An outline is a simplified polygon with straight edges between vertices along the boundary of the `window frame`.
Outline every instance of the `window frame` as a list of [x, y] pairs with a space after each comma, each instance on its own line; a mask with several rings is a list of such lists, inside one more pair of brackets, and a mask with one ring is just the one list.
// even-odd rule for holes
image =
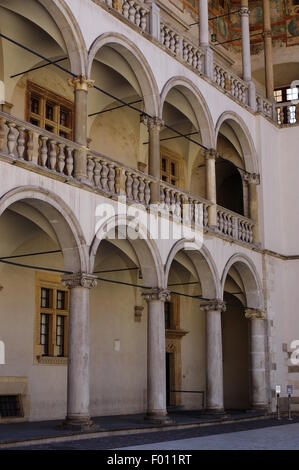
[[[69, 290], [61, 284], [60, 276], [41, 273], [36, 273], [36, 280], [35, 284], [36, 288], [36, 313], [34, 339], [34, 363], [43, 364], [59, 364], [63, 365], [67, 364], [68, 352], [68, 335], [69, 313]], [[43, 346], [41, 343], [41, 314], [49, 315], [48, 348], [48, 355], [43, 355]], [[64, 319], [63, 334], [63, 355], [58, 355], [59, 344], [57, 346], [57, 317], [61, 315]], [[50, 290], [50, 298], [48, 307], [41, 306], [41, 293], [43, 288]], [[57, 294], [58, 290], [64, 292], [65, 297], [63, 309], [57, 308]]]
[[[27, 88], [26, 95], [27, 93], [26, 106], [26, 118], [27, 122], [31, 122], [31, 120], [36, 120], [39, 124], [33, 124], [52, 133], [60, 137], [65, 138], [69, 140], [73, 140], [74, 108], [74, 103], [55, 93], [29, 80], [27, 82]], [[40, 109], [38, 114], [31, 111], [31, 96], [36, 96], [40, 102]], [[60, 123], [61, 110], [65, 110], [69, 112], [69, 117], [70, 121], [68, 127], [61, 124]], [[53, 113], [53, 120], [46, 117], [46, 110], [47, 102], [51, 102], [54, 108]], [[52, 128], [52, 130], [46, 129], [46, 125]], [[60, 131], [67, 135], [61, 136]]]
[[[161, 181], [182, 190], [183, 180], [183, 172], [182, 159], [179, 155], [165, 147], [161, 146], [160, 149], [160, 177]], [[178, 175], [171, 175], [170, 168], [172, 162], [176, 164]], [[165, 172], [162, 168], [162, 158], [166, 158], [168, 168]], [[171, 178], [175, 178], [176, 184], [171, 183]], [[166, 176], [167, 180], [163, 180], [163, 176]]]

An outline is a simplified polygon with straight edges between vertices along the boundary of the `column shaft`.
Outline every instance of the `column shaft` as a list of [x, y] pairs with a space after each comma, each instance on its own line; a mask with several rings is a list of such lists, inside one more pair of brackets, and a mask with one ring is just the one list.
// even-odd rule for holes
[[216, 151], [212, 149], [205, 151], [205, 161], [206, 193], [206, 198], [213, 203], [208, 210], [209, 221], [209, 225], [212, 229], [217, 227], [217, 211], [216, 202], [217, 198], [216, 191]]
[[149, 174], [155, 178], [156, 182], [151, 184], [151, 204], [160, 202], [160, 134], [161, 128], [164, 124], [160, 118], [156, 117], [152, 117], [144, 116], [141, 121], [146, 125], [148, 129], [149, 139], [148, 162], [148, 170]]
[[264, 51], [265, 71], [265, 75], [266, 95], [268, 99], [273, 100], [274, 94], [274, 77], [273, 70], [272, 47], [271, 19], [270, 4], [270, 0], [263, 0], [263, 15], [264, 37]]
[[221, 311], [226, 309], [222, 302], [219, 303], [208, 305], [203, 308], [206, 310], [206, 408], [211, 411], [216, 412], [223, 412], [224, 408], [223, 387], [223, 367], [222, 342]]
[[253, 237], [254, 242], [257, 243], [259, 242], [259, 227], [258, 206], [258, 196], [257, 183], [252, 181], [248, 183], [249, 197], [249, 204], [250, 218], [254, 220]]
[[208, 10], [208, 0], [200, 0], [198, 1], [199, 21], [199, 28], [200, 46], [209, 46], [209, 31]]
[[239, 14], [241, 18], [242, 40], [242, 59], [243, 81], [251, 81], [251, 65], [250, 42], [250, 36], [249, 17], [248, 0], [241, 0], [241, 9], [239, 10]]

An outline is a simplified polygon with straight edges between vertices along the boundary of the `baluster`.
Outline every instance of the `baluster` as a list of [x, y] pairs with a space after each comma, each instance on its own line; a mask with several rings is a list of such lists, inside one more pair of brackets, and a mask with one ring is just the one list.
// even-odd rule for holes
[[200, 52], [198, 50], [197, 55], [197, 69], [200, 73], [201, 72], [202, 66], [202, 56]]
[[103, 161], [101, 161], [102, 168], [101, 171], [101, 176], [100, 180], [101, 186], [104, 191], [108, 191], [108, 185], [107, 187], [108, 177], [107, 178], [108, 173], [107, 162]]
[[165, 191], [165, 206], [167, 209], [168, 210], [169, 210], [170, 202], [170, 197], [169, 190], [166, 186]]
[[73, 158], [72, 148], [68, 147], [66, 147], [66, 151], [67, 155], [66, 160], [66, 172], [67, 176], [72, 176], [73, 170], [74, 165]]
[[221, 88], [225, 89], [226, 78], [226, 74], [223, 70], [221, 74], [221, 79], [220, 84]]
[[129, 15], [129, 10], [130, 6], [128, 1], [126, 0], [124, 0], [122, 11], [122, 13], [124, 17], [124, 18], [128, 19]]
[[132, 191], [133, 179], [129, 171], [126, 171], [126, 194], [128, 199], [132, 199]]
[[165, 32], [164, 25], [161, 24], [160, 39], [160, 40], [163, 46], [165, 43]]
[[165, 206], [165, 189], [161, 184], [160, 189], [160, 206], [161, 210], [163, 210]]
[[170, 46], [170, 32], [169, 28], [165, 27], [165, 44], [164, 42], [165, 47], [169, 48]]
[[203, 206], [203, 223], [205, 227], [208, 226], [208, 208], [207, 204], [204, 203]]
[[24, 159], [25, 143], [25, 127], [21, 126], [17, 126], [18, 132], [19, 132], [17, 142], [17, 153], [19, 158], [23, 160]]
[[135, 22], [136, 26], [140, 27], [141, 19], [141, 11], [140, 13], [141, 7], [136, 5], [136, 9]]
[[51, 139], [49, 142], [50, 144], [49, 160], [50, 168], [51, 170], [55, 170], [57, 155], [56, 145], [56, 141]]
[[5, 122], [6, 122], [4, 118], [0, 117], [0, 151], [3, 151], [4, 147], [5, 133], [6, 135], [5, 128]]
[[145, 185], [143, 177], [139, 177], [139, 185], [138, 198], [140, 203], [144, 203], [145, 197], [144, 190], [145, 192]]
[[176, 194], [175, 203], [175, 214], [177, 217], [181, 217], [182, 212], [181, 205], [181, 195], [178, 191]]
[[101, 183], [100, 182], [101, 177], [102, 165], [99, 158], [98, 157], [94, 157], [94, 165], [95, 163], [93, 174], [94, 183], [96, 187], [100, 187]]
[[172, 30], [170, 33], [170, 47], [169, 45], [170, 50], [174, 53], [175, 51], [175, 47], [176, 43], [175, 38], [175, 34]]
[[10, 155], [14, 156], [14, 152], [16, 141], [16, 136], [14, 130], [16, 126], [16, 124], [12, 122], [8, 122], [8, 126], [9, 130], [7, 138], [8, 142], [7, 143], [9, 155]]
[[95, 164], [92, 156], [91, 155], [87, 155], [87, 175], [88, 179], [91, 183], [93, 182], [94, 172]]
[[146, 179], [145, 180], [145, 184], [144, 195], [145, 203], [147, 206], [150, 202], [151, 198], [151, 189], [150, 184], [151, 184], [150, 180]]
[[193, 56], [192, 65], [194, 69], [197, 69], [198, 59], [198, 57], [197, 52], [193, 51]]
[[188, 45], [186, 41], [183, 41], [183, 60], [187, 62], [188, 58]]
[[193, 50], [192, 45], [189, 44], [188, 47], [188, 59], [187, 61], [189, 65], [192, 65], [193, 57]]
[[147, 11], [145, 9], [141, 8], [140, 12], [141, 16], [140, 26], [142, 31], [145, 31], [147, 27]]
[[175, 192], [174, 190], [170, 190], [170, 212], [173, 214], [175, 214], [175, 207], [176, 209], [175, 204]]
[[27, 161], [31, 161], [33, 160], [34, 144], [33, 131], [29, 131], [28, 132], [27, 150], [26, 152], [27, 156]]
[[114, 164], [110, 163], [111, 164], [108, 164], [109, 171], [108, 176], [108, 185], [109, 191], [115, 193], [115, 169]]
[[138, 195], [139, 183], [138, 176], [135, 174], [133, 174], [133, 179], [132, 190], [133, 200], [137, 202], [138, 202]]
[[129, 0], [129, 5], [128, 16], [129, 14], [128, 18], [130, 22], [135, 23], [135, 16], [136, 10], [134, 6], [134, 0]]
[[41, 136], [42, 146], [41, 144], [40, 157], [40, 162], [42, 167], [45, 167], [47, 163], [48, 155], [48, 147], [47, 145], [48, 137], [44, 136]]
[[62, 173], [64, 172], [65, 162], [65, 155], [64, 151], [65, 145], [61, 143], [59, 143], [58, 146], [59, 147], [58, 162], [57, 167], [58, 165], [58, 170], [61, 174]]
[[175, 37], [175, 55], [177, 56], [181, 56], [181, 47], [180, 38], [178, 34], [176, 34]]

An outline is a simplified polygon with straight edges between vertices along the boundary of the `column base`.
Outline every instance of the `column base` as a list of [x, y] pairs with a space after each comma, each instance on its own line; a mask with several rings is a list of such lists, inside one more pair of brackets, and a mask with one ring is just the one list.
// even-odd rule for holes
[[268, 406], [264, 404], [257, 404], [255, 405], [256, 404], [252, 405], [250, 411], [255, 412], [265, 412], [263, 413], [267, 414], [269, 413]]
[[80, 432], [86, 432], [97, 431], [100, 427], [92, 421], [90, 417], [65, 417], [67, 418], [63, 421], [59, 427], [63, 429]]
[[171, 424], [174, 422], [167, 414], [161, 413], [148, 413], [144, 416], [144, 420], [145, 420], [152, 423], [158, 425]]
[[219, 417], [221, 419], [228, 419], [228, 417], [229, 417], [227, 413], [224, 409], [214, 408], [206, 408], [205, 410], [205, 414], [211, 414], [211, 415]]

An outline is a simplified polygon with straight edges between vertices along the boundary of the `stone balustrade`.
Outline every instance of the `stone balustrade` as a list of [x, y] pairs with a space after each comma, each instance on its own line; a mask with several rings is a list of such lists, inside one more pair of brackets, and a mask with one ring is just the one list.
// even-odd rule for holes
[[[156, 179], [136, 169], [132, 169], [114, 161], [108, 157], [63, 138], [31, 124], [16, 118], [9, 114], [0, 111], [0, 158], [16, 163], [30, 170], [67, 182], [73, 181], [108, 197], [124, 196], [128, 203], [137, 203], [148, 207], [151, 202], [151, 186]], [[162, 181], [160, 181], [160, 209], [171, 214], [175, 219], [209, 229], [208, 218], [208, 210], [212, 203], [201, 197], [192, 195]], [[219, 232], [233, 239], [247, 243], [253, 243], [253, 221], [217, 205], [217, 227]], [[83, 161], [86, 166], [86, 176], [76, 177], [76, 164]]]
[[273, 104], [268, 100], [260, 95], [257, 94], [256, 101], [256, 107], [257, 111], [261, 113], [265, 116], [271, 119], [275, 120], [275, 115], [273, 107]]
[[125, 19], [129, 21], [133, 24], [138, 27], [143, 31], [149, 31], [149, 9], [144, 5], [134, 0], [104, 0], [104, 3], [110, 8], [112, 8], [119, 12]]
[[229, 70], [218, 64], [214, 64], [214, 82], [221, 88], [226, 91], [237, 100], [244, 105], [248, 105], [248, 85], [240, 78], [236, 75], [229, 71]]
[[297, 124], [298, 126], [299, 120], [299, 105], [297, 104], [293, 104], [289, 102], [282, 102], [276, 104], [277, 123], [280, 125], [292, 125]]
[[203, 198], [191, 195], [165, 182], [160, 182], [160, 203], [161, 209], [167, 211], [175, 217], [185, 220], [200, 226], [207, 227], [208, 225], [208, 208], [211, 204], [210, 202]]
[[243, 216], [220, 206], [217, 206], [217, 229], [220, 233], [236, 240], [241, 241], [247, 243], [253, 243], [253, 232], [254, 222], [250, 219]]

